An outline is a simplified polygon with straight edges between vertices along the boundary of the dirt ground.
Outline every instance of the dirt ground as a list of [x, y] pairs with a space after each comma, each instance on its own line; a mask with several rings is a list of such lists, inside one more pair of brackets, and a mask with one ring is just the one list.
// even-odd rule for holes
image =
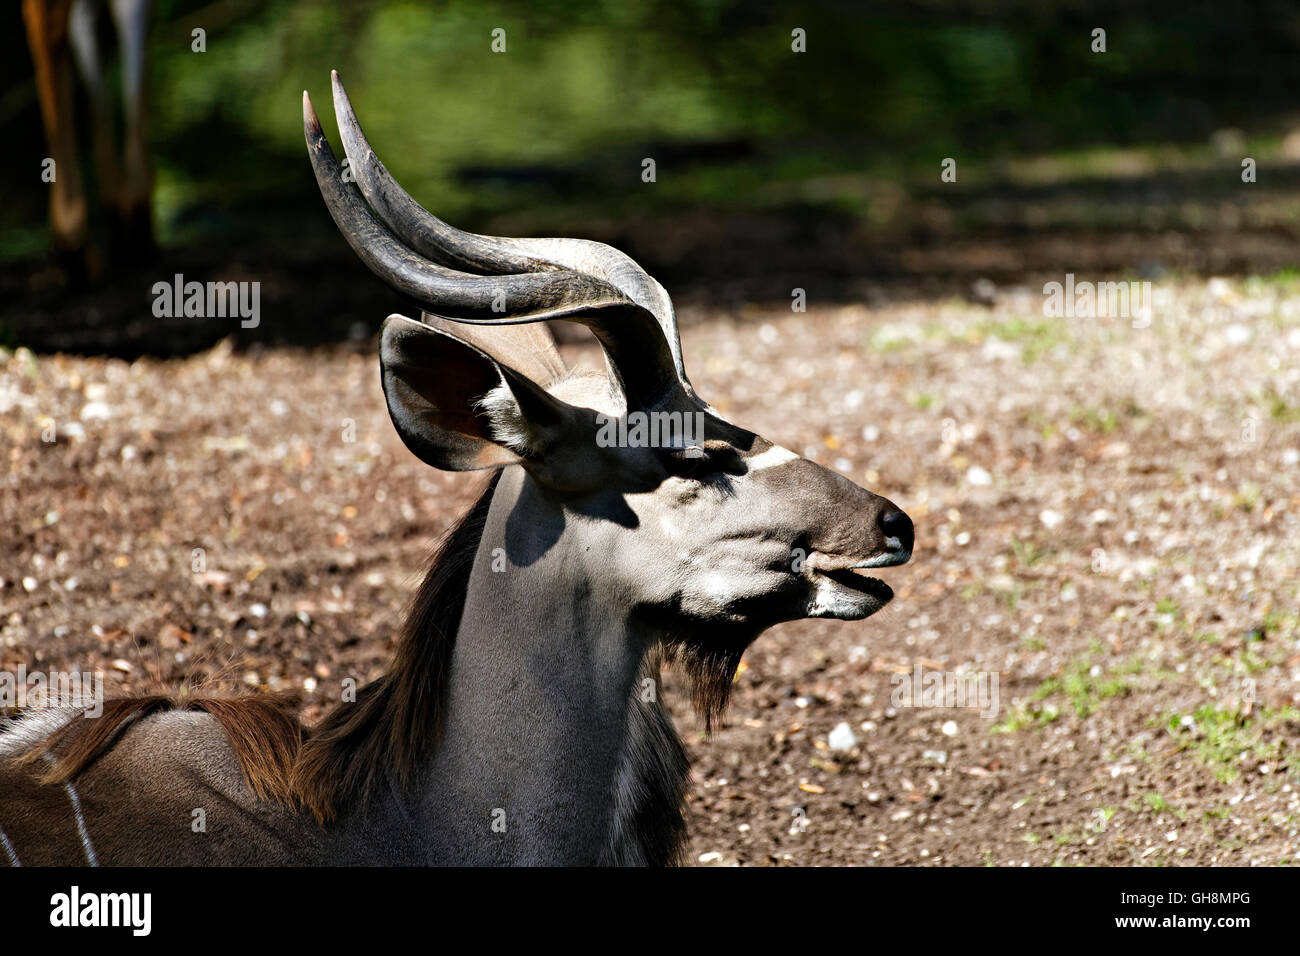
[[[894, 499], [916, 520], [918, 544], [912, 564], [883, 574], [899, 594], [891, 608], [866, 622], [799, 622], [765, 633], [746, 656], [724, 727], [707, 739], [676, 683], [666, 693], [693, 760], [690, 861], [707, 865], [1286, 864], [1300, 854], [1300, 282], [1284, 274], [1273, 279], [1157, 280], [1153, 321], [1044, 317], [1040, 289], [985, 287], [977, 298], [824, 308], [686, 312], [683, 336], [688, 368], [700, 393], [733, 419]], [[218, 347], [187, 358], [127, 361], [0, 351], [0, 669], [105, 670], [109, 693], [217, 674], [252, 688], [301, 690], [309, 719], [320, 715], [346, 675], [369, 680], [385, 669], [397, 620], [435, 539], [471, 499], [482, 478], [439, 474], [413, 459], [393, 432], [380, 394], [373, 341], [308, 350]], [[916, 668], [998, 681], [993, 708], [919, 706], [904, 693]], [[595, 362], [593, 348], [566, 345], [571, 362]]]

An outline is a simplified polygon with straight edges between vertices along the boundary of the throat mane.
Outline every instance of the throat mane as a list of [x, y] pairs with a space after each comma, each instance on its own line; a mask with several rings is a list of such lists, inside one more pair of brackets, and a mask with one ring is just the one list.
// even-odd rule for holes
[[613, 790], [614, 807], [609, 844], [599, 865], [632, 866], [666, 866], [680, 863], [687, 828], [682, 809], [690, 762], [670, 718], [660, 701], [662, 649], [654, 648], [648, 653], [629, 699], [623, 748], [616, 772]]

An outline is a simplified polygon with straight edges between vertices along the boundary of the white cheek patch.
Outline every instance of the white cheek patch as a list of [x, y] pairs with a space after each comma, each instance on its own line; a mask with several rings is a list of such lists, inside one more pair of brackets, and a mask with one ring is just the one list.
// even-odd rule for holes
[[810, 598], [808, 603], [807, 612], [810, 617], [834, 616], [841, 608], [844, 601], [839, 590], [830, 579], [819, 575], [816, 584], [816, 590]]
[[745, 463], [749, 471], [752, 472], [781, 465], [800, 458], [797, 454], [779, 445], [774, 445], [773, 447], [751, 458], [747, 459]]

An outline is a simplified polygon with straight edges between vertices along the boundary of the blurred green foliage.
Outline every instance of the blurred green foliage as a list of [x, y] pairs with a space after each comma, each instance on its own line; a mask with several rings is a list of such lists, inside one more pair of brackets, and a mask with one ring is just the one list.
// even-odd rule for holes
[[[151, 38], [150, 138], [156, 171], [157, 222], [164, 244], [258, 234], [290, 238], [306, 228], [300, 210], [320, 212], [302, 147], [299, 98], [309, 88], [331, 134], [329, 69], [339, 68], [372, 142], [396, 177], [427, 205], [467, 226], [501, 218], [521, 232], [530, 228], [529, 210], [543, 210], [546, 228], [678, 207], [734, 209], [767, 204], [821, 204], [872, 220], [882, 215], [876, 183], [935, 182], [940, 158], [955, 155], [972, 174], [1043, 153], [1086, 156], [1102, 147], [1203, 146], [1219, 126], [1278, 138], [1297, 102], [1300, 9], [1289, 3], [1064, 2], [919, 0], [890, 4], [716, 0], [602, 0], [594, 3], [494, 0], [350, 0], [157, 0]], [[45, 195], [37, 177], [44, 149], [17, 4], [7, 4], [1, 45], [6, 93], [0, 101], [0, 128], [9, 147], [0, 156], [0, 256], [12, 259], [41, 247]], [[640, 162], [648, 155], [659, 161], [658, 189], [643, 189]], [[1107, 53], [1091, 52], [1091, 30], [1107, 29]], [[793, 28], [807, 31], [807, 53], [791, 52]], [[505, 29], [507, 53], [491, 52], [492, 29]], [[194, 28], [206, 30], [206, 53], [190, 51]]]

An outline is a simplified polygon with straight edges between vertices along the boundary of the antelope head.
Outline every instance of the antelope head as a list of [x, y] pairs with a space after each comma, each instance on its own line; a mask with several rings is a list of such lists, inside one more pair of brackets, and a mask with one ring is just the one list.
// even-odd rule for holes
[[[685, 372], [674, 310], [665, 290], [630, 258], [613, 248], [587, 240], [498, 238], [458, 231], [423, 209], [393, 179], [368, 144], [337, 74], [333, 75], [334, 108], [351, 175], [346, 180], [304, 92], [304, 129], [316, 178], [334, 220], [356, 253], [377, 275], [427, 309], [420, 320], [390, 315], [381, 333], [382, 382], [392, 420], [407, 447], [428, 465], [454, 471], [505, 467], [500, 486], [516, 497], [506, 547], [511, 565], [528, 568], [563, 537], [568, 571], [593, 583], [588, 600], [616, 602], [669, 633], [691, 633], [744, 643], [772, 624], [810, 616], [855, 621], [879, 612], [894, 596], [888, 585], [864, 572], [905, 563], [913, 551], [913, 523], [896, 505], [833, 472], [729, 421], [697, 395]], [[606, 371], [579, 375], [568, 373], [542, 320], [562, 319], [586, 325], [604, 349]]]

